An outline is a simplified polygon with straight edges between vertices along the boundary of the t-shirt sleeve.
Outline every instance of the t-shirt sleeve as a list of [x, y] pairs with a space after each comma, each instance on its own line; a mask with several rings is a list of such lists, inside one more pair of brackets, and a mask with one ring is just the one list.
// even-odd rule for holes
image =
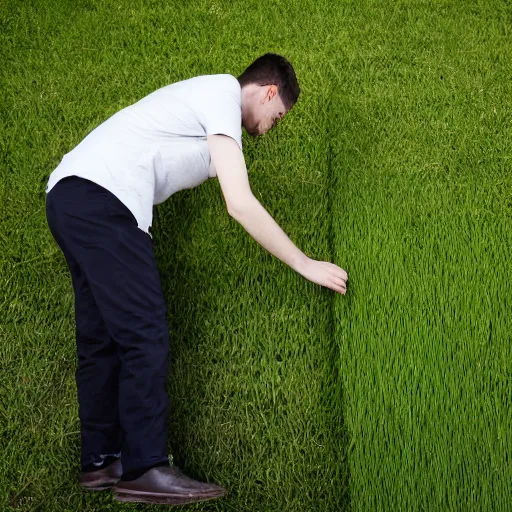
[[232, 137], [242, 150], [242, 135], [240, 93], [238, 83], [234, 84], [230, 80], [209, 91], [209, 94], [205, 97], [199, 117], [200, 122], [205, 131], [206, 135], [222, 134]]

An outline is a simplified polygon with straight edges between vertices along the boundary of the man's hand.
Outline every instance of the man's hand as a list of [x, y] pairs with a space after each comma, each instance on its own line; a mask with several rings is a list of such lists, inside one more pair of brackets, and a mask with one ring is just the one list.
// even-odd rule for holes
[[333, 290], [344, 295], [346, 292], [346, 284], [348, 277], [346, 271], [332, 263], [328, 262], [319, 261], [307, 258], [299, 272], [301, 275], [310, 281]]

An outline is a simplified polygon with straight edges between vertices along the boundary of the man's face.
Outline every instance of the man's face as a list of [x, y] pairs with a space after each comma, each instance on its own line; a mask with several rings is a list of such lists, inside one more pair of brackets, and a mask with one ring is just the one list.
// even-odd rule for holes
[[287, 111], [278, 93], [278, 88], [274, 85], [259, 86], [258, 92], [255, 96], [248, 114], [247, 119], [244, 119], [243, 125], [247, 132], [252, 136], [257, 136], [262, 135], [275, 126], [278, 122], [287, 112]]

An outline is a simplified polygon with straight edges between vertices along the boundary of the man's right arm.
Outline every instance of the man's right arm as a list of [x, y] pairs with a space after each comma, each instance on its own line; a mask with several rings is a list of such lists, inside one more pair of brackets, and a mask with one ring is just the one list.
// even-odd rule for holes
[[335, 265], [327, 262], [318, 262], [309, 258], [298, 249], [252, 193], [249, 183], [247, 171], [243, 154], [236, 142], [230, 137], [223, 135], [208, 135], [207, 140], [212, 161], [216, 169], [217, 174], [229, 214], [238, 221], [251, 236], [264, 248], [307, 279], [342, 293], [346, 292], [346, 272]]

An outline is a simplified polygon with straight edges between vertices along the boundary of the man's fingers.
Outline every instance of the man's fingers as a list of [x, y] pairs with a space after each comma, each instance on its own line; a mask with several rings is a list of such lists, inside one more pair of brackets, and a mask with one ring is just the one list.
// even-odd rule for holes
[[345, 293], [346, 291], [346, 285], [345, 281], [339, 278], [334, 278], [334, 282], [336, 289], [336, 291], [341, 291], [341, 293]]
[[348, 278], [348, 275], [346, 271], [340, 267], [334, 264], [330, 263], [329, 264], [329, 270], [330, 270], [332, 274], [345, 280], [345, 282]]
[[346, 287], [346, 283], [347, 279], [346, 278], [344, 279], [340, 277], [336, 276], [333, 276], [333, 279], [336, 283], [337, 284], [341, 286]]
[[[312, 281], [327, 287], [339, 293], [346, 294], [348, 276], [347, 272], [333, 263], [311, 260], [315, 264], [312, 268], [313, 272], [307, 278]], [[317, 274], [315, 277], [315, 270]]]
[[346, 288], [338, 287], [333, 287], [332, 289], [337, 292], [342, 294], [346, 294]]

